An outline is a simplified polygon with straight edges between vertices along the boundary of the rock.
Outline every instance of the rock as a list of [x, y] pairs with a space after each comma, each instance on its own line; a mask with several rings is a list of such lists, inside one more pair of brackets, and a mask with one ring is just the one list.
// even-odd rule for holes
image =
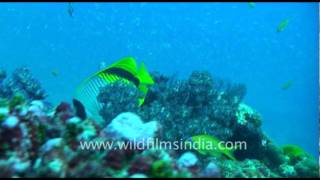
[[28, 111], [33, 113], [34, 115], [39, 116], [45, 116], [44, 109], [44, 105], [42, 101], [39, 100], [35, 100], [30, 103], [30, 108], [29, 106]]
[[220, 169], [217, 165], [216, 163], [212, 162], [210, 162], [204, 170], [201, 175], [203, 177], [220, 177]]
[[0, 82], [7, 77], [5, 70], [1, 69], [0, 70]]
[[110, 137], [117, 139], [123, 139], [137, 142], [146, 141], [151, 138], [155, 137], [156, 133], [158, 130], [158, 124], [156, 121], [152, 121], [147, 123], [145, 123], [141, 120], [139, 116], [133, 113], [129, 112], [119, 114], [116, 118], [115, 117], [112, 121], [103, 131], [103, 134]]
[[12, 177], [14, 173], [12, 170], [11, 165], [10, 167], [11, 163], [12, 162], [8, 162], [10, 161], [6, 159], [7, 160], [2, 160], [1, 158], [0, 163], [0, 168], [1, 172], [0, 174], [0, 178], [5, 178]]
[[[30, 112], [30, 109], [26, 106], [21, 106], [19, 112], [19, 116], [25, 116], [29, 113], [27, 112]], [[38, 116], [44, 115], [45, 117], [45, 113], [37, 114], [37, 111], [36, 114]], [[32, 113], [36, 111], [32, 110], [31, 110]]]
[[130, 178], [148, 178], [146, 175], [142, 174], [134, 174], [129, 177]]
[[249, 106], [243, 103], [240, 103], [238, 107], [238, 109], [236, 113], [236, 116], [238, 124], [242, 125], [246, 125], [250, 120], [254, 122], [251, 122], [257, 126], [261, 126], [259, 125], [261, 124], [259, 115]]
[[80, 140], [88, 140], [96, 136], [97, 134], [95, 127], [91, 124], [83, 122], [81, 125], [82, 125], [82, 129], [83, 129], [82, 133], [77, 136], [77, 139]]
[[10, 111], [8, 107], [0, 107], [0, 122], [6, 117], [8, 116]]
[[[266, 157], [264, 161], [271, 167], [276, 168], [288, 161], [286, 158], [288, 157], [286, 156], [284, 156], [281, 148], [271, 143], [267, 143], [264, 147], [265, 147], [264, 153], [263, 153], [265, 157]], [[266, 141], [268, 141], [267, 139]]]
[[[5, 161], [0, 161], [0, 168], [2, 171], [1, 166], [4, 165], [10, 168], [10, 171], [13, 173], [23, 173], [30, 169], [31, 164], [30, 161], [24, 161], [19, 158], [17, 154], [12, 154], [12, 156]], [[2, 173], [4, 172], [0, 172], [0, 174]], [[0, 177], [2, 177], [1, 174]]]
[[[100, 93], [97, 97], [98, 102], [100, 102], [102, 106], [102, 107], [99, 112], [99, 113], [103, 119], [103, 121], [100, 120], [100, 118], [95, 118], [96, 123], [103, 127], [111, 122], [112, 118], [113, 119], [119, 114], [123, 112], [135, 112], [139, 109], [138, 100], [140, 98], [144, 96], [141, 90], [139, 90], [136, 86], [131, 83], [125, 83], [122, 81], [117, 81], [113, 83], [111, 83], [100, 89]], [[112, 96], [109, 95], [112, 94]]]
[[194, 166], [198, 163], [198, 159], [195, 154], [194, 154], [190, 152], [185, 152], [187, 153], [182, 154], [180, 158], [178, 160], [178, 166], [184, 168], [188, 168]]
[[50, 151], [55, 148], [63, 146], [62, 145], [62, 138], [55, 138], [48, 140], [41, 148], [41, 152], [46, 153]]
[[277, 174], [273, 173], [270, 169], [261, 162], [257, 160], [253, 160], [247, 159], [248, 160], [240, 161], [230, 161], [232, 160], [223, 161], [219, 166], [221, 169], [221, 173], [222, 177], [229, 178], [269, 178], [278, 177]]
[[9, 113], [10, 112], [8, 107], [1, 107], [0, 110], [0, 115], [3, 116], [7, 116]]
[[62, 160], [58, 159], [57, 159], [53, 160], [53, 161], [49, 163], [48, 168], [53, 172], [56, 174], [60, 173], [62, 171], [63, 165], [64, 164]]
[[40, 169], [42, 161], [42, 159], [41, 158], [37, 158], [34, 163], [32, 168], [35, 169]]
[[298, 177], [308, 178], [315, 177], [313, 178], [319, 177], [319, 165], [315, 158], [311, 157], [306, 157], [302, 159], [302, 160], [295, 164], [295, 167], [294, 165]]
[[20, 162], [16, 162], [13, 167], [14, 171], [18, 173], [22, 173], [29, 169], [29, 168], [31, 164], [29, 161], [25, 162], [24, 162], [18, 161]]
[[10, 117], [6, 118], [2, 124], [3, 127], [10, 129], [15, 128], [19, 122], [19, 119], [15, 116], [8, 116]]
[[40, 111], [44, 110], [44, 106], [45, 107], [42, 101], [38, 100], [35, 100], [30, 103], [31, 104], [30, 109], [32, 107], [36, 107], [40, 110], [42, 110]]
[[294, 166], [292, 166], [287, 164], [284, 164], [280, 165], [280, 174], [285, 177], [295, 177], [297, 174], [295, 169]]
[[73, 117], [71, 118], [66, 121], [68, 125], [69, 124], [77, 124], [81, 122], [81, 119], [77, 117]]

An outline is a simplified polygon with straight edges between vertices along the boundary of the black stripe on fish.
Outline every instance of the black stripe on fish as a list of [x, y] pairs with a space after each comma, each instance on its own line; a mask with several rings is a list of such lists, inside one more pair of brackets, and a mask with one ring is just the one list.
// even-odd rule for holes
[[126, 79], [135, 84], [136, 87], [138, 87], [140, 83], [139, 79], [137, 78], [129, 72], [123, 69], [115, 67], [113, 67], [108, 69], [103, 73], [108, 73], [116, 75], [122, 78]]

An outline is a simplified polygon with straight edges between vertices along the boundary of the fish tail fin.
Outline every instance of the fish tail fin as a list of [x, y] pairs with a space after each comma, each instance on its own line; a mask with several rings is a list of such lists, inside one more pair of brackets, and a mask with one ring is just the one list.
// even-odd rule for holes
[[138, 71], [137, 78], [139, 79], [140, 83], [139, 87], [138, 87], [140, 91], [142, 91], [144, 95], [143, 97], [139, 99], [139, 106], [141, 106], [144, 102], [146, 95], [148, 91], [148, 89], [147, 85], [153, 85], [154, 83], [154, 82], [151, 76], [145, 67], [143, 63], [142, 62]]
[[139, 85], [139, 90], [143, 92], [143, 94], [147, 94], [148, 90], [147, 86], [142, 84]]
[[140, 79], [140, 83], [143, 84], [153, 85], [154, 83], [154, 81], [144, 65], [144, 63], [141, 63], [140, 67], [138, 71], [138, 76], [137, 74], [139, 81]]
[[139, 90], [143, 93], [143, 97], [139, 98], [139, 106], [141, 106], [144, 102], [146, 95], [148, 91], [148, 89], [146, 85], [140, 84], [139, 86]]
[[141, 106], [144, 102], [145, 98], [139, 98], [138, 101], [138, 106]]

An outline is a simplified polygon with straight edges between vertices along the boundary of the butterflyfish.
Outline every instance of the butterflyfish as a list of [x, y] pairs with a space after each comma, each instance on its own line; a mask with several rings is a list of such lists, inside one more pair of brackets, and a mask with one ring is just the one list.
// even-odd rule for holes
[[[111, 83], [119, 81], [133, 85], [137, 88], [142, 92], [143, 96], [138, 98], [137, 102], [140, 107], [143, 103], [148, 91], [149, 87], [154, 84], [154, 81], [142, 62], [138, 69], [135, 59], [131, 57], [127, 57], [118, 61], [111, 65], [95, 73], [80, 83], [76, 90], [74, 97], [73, 103], [77, 111], [76, 114], [80, 115], [80, 119], [82, 117], [86, 118], [88, 116], [92, 118], [99, 123], [103, 123], [103, 118], [98, 114], [102, 107], [102, 103], [98, 102], [97, 97], [100, 93], [100, 89], [106, 86]], [[112, 94], [109, 95], [112, 96]]]

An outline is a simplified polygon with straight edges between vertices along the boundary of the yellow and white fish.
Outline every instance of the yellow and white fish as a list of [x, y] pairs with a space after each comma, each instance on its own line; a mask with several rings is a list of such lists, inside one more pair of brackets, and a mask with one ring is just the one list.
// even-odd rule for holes
[[80, 84], [76, 90], [73, 101], [73, 103], [77, 110], [77, 115], [84, 120], [87, 116], [87, 114], [100, 124], [103, 122], [103, 118], [100, 116], [99, 112], [102, 107], [102, 103], [98, 102], [97, 97], [100, 92], [100, 88], [115, 82], [119, 80], [125, 83], [131, 83], [143, 93], [143, 97], [139, 98], [137, 101], [140, 107], [143, 103], [145, 98], [148, 91], [148, 87], [154, 84], [154, 82], [152, 78], [143, 63], [141, 63], [139, 69], [137, 67], [135, 59], [131, 57], [127, 57], [97, 72], [86, 79]]

